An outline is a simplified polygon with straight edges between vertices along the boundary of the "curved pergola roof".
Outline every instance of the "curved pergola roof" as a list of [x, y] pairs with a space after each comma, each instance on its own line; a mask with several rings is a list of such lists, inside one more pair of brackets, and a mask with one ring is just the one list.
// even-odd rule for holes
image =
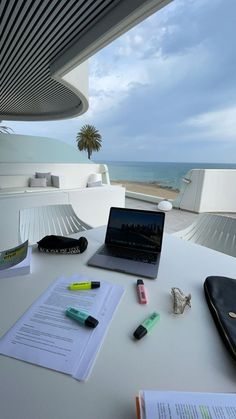
[[112, 40], [158, 9], [172, 0], [43, 0], [1, 0], [0, 11], [1, 46], [0, 59], [0, 120], [35, 120], [60, 119], [80, 115], [88, 109], [88, 73], [85, 61], [93, 54]]

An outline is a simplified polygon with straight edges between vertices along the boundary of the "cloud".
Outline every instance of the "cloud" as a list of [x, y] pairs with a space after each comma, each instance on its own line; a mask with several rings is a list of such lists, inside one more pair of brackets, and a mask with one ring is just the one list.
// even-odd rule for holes
[[[213, 142], [215, 138], [225, 151], [225, 142], [233, 139], [235, 135], [234, 114], [234, 108], [236, 104], [236, 77], [235, 70], [236, 58], [232, 41], [235, 36], [235, 27], [233, 23], [232, 15], [236, 12], [236, 4], [230, 0], [226, 9], [224, 2], [219, 0], [213, 3], [207, 0], [197, 1], [176, 1], [174, 9], [165, 9], [148, 20], [119, 42], [118, 52], [122, 51], [126, 53], [127, 60], [120, 63], [126, 75], [126, 66], [132, 67], [134, 75], [138, 74], [143, 76], [139, 81], [139, 85], [134, 86], [131, 82], [127, 83], [126, 95], [114, 105], [114, 112], [105, 113], [101, 118], [104, 126], [110, 126], [119, 127], [120, 138], [125, 142], [131, 157], [138, 156], [137, 138], [142, 145], [142, 149], [147, 151], [141, 155], [143, 159], [150, 158], [150, 150], [158, 149], [166, 152], [166, 158], [163, 153], [161, 157], [168, 161], [168, 150], [166, 145], [174, 147], [176, 158], [180, 158], [180, 146], [192, 143], [194, 153], [199, 146], [199, 157], [202, 149], [202, 158], [206, 158], [206, 145]], [[132, 39], [138, 35], [144, 40], [137, 53]], [[122, 41], [128, 48], [122, 50]], [[133, 60], [132, 65], [129, 60], [131, 54]], [[209, 159], [213, 151], [209, 149]], [[232, 155], [227, 157], [232, 160]], [[117, 141], [114, 135], [114, 143]]]
[[185, 125], [190, 127], [194, 129], [194, 133], [193, 137], [199, 136], [199, 132], [204, 138], [208, 138], [214, 141], [222, 141], [222, 137], [226, 141], [232, 141], [236, 142], [236, 105], [235, 107], [221, 110], [217, 111], [209, 112], [191, 118], [185, 122]]
[[[211, 2], [204, 0], [198, 2], [176, 1], [172, 12], [166, 8], [152, 17], [123, 37], [109, 46], [104, 56], [106, 61], [109, 51], [110, 63], [109, 68], [105, 65], [105, 75], [97, 77], [93, 69], [90, 79], [92, 99], [102, 97], [100, 105], [96, 110], [101, 113], [109, 106], [112, 98], [115, 106], [119, 107], [122, 101], [131, 105], [132, 97], [138, 96], [137, 90], [142, 89], [142, 103], [146, 104], [149, 95], [152, 101], [151, 95], [158, 97], [168, 103], [172, 100], [176, 101], [175, 92], [179, 94], [178, 101], [184, 96], [188, 99], [191, 94], [193, 106], [198, 101], [203, 106], [207, 107], [220, 106], [217, 102], [217, 95], [220, 101], [223, 94], [226, 101], [229, 87], [235, 89], [232, 82], [236, 77], [234, 70], [236, 62], [236, 55], [222, 49], [222, 41], [219, 46], [215, 45], [215, 35], [218, 41], [219, 26], [221, 26], [221, 37], [225, 32], [233, 39], [234, 27], [228, 28], [228, 23], [222, 25], [222, 21], [228, 22], [227, 16], [222, 16], [222, 12], [229, 15], [232, 11], [226, 10], [223, 1], [216, 1], [213, 9]], [[147, 50], [151, 49], [155, 39], [156, 47], [155, 53], [150, 54], [149, 59], [142, 59]], [[122, 49], [126, 51], [128, 58], [117, 61], [117, 57]], [[104, 61], [102, 51], [98, 58], [102, 69]], [[211, 30], [207, 29], [210, 24], [212, 20], [216, 23]], [[186, 108], [192, 107], [190, 102], [186, 100]], [[150, 86], [150, 90], [146, 89], [146, 97], [143, 87]], [[227, 45], [230, 38], [226, 37], [224, 41]], [[139, 40], [139, 46], [137, 47], [134, 40]], [[207, 97], [207, 93], [211, 94], [211, 97]], [[199, 16], [199, 21], [195, 18]], [[91, 100], [91, 109], [93, 105]]]
[[145, 40], [141, 34], [142, 33], [138, 33], [133, 35], [132, 34], [131, 32], [130, 34], [124, 35], [124, 39], [123, 39], [121, 44], [118, 48], [118, 56], [123, 57], [131, 57], [139, 51], [145, 41]]

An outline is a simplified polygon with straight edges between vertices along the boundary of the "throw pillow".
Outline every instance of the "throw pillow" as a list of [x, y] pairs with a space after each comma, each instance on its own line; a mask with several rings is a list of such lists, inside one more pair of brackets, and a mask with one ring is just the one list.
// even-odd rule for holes
[[45, 176], [44, 178], [30, 178], [29, 181], [29, 186], [32, 187], [46, 187], [47, 185]]
[[51, 177], [52, 185], [53, 187], [60, 188], [60, 177], [57, 175], [52, 175]]
[[35, 178], [46, 178], [46, 182], [47, 186], [51, 186], [52, 185], [51, 176], [51, 172], [44, 173], [36, 172], [35, 174]]
[[102, 181], [101, 180], [99, 181], [93, 182], [89, 182], [87, 183], [87, 187], [95, 187], [102, 186]]

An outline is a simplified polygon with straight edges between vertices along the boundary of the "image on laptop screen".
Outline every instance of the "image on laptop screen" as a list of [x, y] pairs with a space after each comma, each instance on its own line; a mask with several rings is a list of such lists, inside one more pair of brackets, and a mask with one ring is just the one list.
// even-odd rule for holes
[[146, 211], [131, 209], [127, 209], [111, 208], [105, 243], [109, 245], [123, 246], [146, 251], [160, 252], [161, 248], [164, 222], [164, 213], [160, 213], [152, 211]]

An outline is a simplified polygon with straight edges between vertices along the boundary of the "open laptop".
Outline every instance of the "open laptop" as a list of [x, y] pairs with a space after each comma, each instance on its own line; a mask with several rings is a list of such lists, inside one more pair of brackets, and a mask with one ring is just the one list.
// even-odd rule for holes
[[136, 275], [151, 278], [156, 278], [160, 259], [164, 225], [165, 213], [153, 211], [125, 208], [111, 207], [109, 217], [104, 245], [88, 260], [88, 265]]

